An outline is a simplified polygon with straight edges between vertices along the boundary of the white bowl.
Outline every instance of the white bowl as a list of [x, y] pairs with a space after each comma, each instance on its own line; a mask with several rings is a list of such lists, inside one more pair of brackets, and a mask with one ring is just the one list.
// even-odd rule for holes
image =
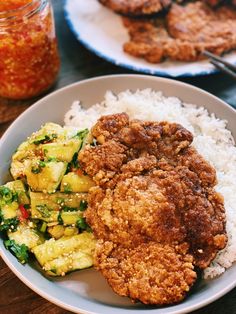
[[[22, 266], [4, 247], [2, 239], [0, 239], [0, 248], [1, 256], [10, 268], [27, 286], [46, 299], [70, 311], [79, 313], [126, 314], [137, 312], [141, 314], [168, 314], [186, 313], [197, 309], [206, 305], [222, 296], [236, 286], [236, 265], [234, 265], [218, 278], [208, 281], [201, 280], [194, 288], [191, 294], [180, 304], [161, 308], [144, 306], [139, 304], [132, 304], [128, 298], [119, 297], [114, 293], [100, 274], [93, 269], [74, 272], [62, 278], [50, 278], [45, 276], [35, 264]], [[3, 136], [0, 143], [0, 184], [4, 183], [7, 177], [11, 156], [21, 142], [44, 123], [50, 121], [62, 124], [65, 112], [69, 109], [74, 100], [81, 100], [84, 106], [87, 107], [102, 100], [104, 95], [107, 90], [118, 92], [128, 89], [134, 90], [148, 88], [161, 91], [167, 96], [175, 96], [186, 102], [203, 106], [220, 118], [228, 120], [228, 127], [236, 139], [236, 111], [219, 99], [212, 95], [195, 87], [174, 80], [140, 75], [118, 75], [95, 78], [87, 80], [70, 85], [47, 96], [28, 109], [12, 124]]]

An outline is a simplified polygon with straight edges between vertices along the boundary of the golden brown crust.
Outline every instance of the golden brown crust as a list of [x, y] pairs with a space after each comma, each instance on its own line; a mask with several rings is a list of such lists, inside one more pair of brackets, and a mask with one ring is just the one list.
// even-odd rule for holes
[[211, 45], [214, 41], [218, 41], [219, 46], [223, 45], [226, 51], [232, 48], [235, 48], [236, 42], [235, 43], [236, 23], [236, 11], [230, 7], [222, 6], [216, 9], [212, 9], [203, 2], [190, 3], [185, 6], [173, 5], [167, 16], [167, 25], [169, 34], [174, 38], [177, 38], [182, 40], [186, 40], [191, 43], [191, 42], [200, 44], [201, 43], [206, 46]]
[[123, 23], [127, 28], [130, 36], [130, 40], [124, 44], [123, 48], [125, 52], [133, 56], [146, 59], [149, 63], [158, 63], [162, 61], [166, 56], [165, 50], [164, 43], [169, 40], [169, 36], [166, 30], [163, 19], [141, 20], [127, 19], [129, 18], [123, 18]]
[[187, 247], [185, 244], [178, 246], [161, 245], [154, 242], [143, 243], [132, 249], [119, 247], [110, 242], [101, 242], [97, 245], [96, 254], [95, 265], [102, 273], [116, 293], [122, 296], [128, 296], [135, 301], [139, 300], [145, 304], [167, 304], [180, 302], [185, 296], [196, 279], [196, 274], [193, 265], [193, 259], [191, 255], [187, 254]]
[[[112, 243], [116, 258], [126, 252], [126, 263], [135, 263], [139, 248], [143, 249], [143, 259], [148, 258], [145, 253], [150, 245], [155, 247], [159, 254], [164, 254], [161, 249], [167, 246], [172, 253], [176, 255], [176, 260], [182, 260], [174, 249], [178, 245], [184, 245], [186, 250], [192, 257], [192, 263], [201, 268], [205, 269], [214, 258], [218, 251], [226, 246], [227, 238], [225, 228], [225, 211], [222, 197], [213, 190], [216, 183], [216, 173], [210, 164], [190, 145], [193, 139], [192, 134], [180, 125], [175, 123], [130, 120], [125, 113], [101, 117], [92, 130], [92, 135], [101, 142], [96, 147], [88, 146], [79, 153], [79, 160], [82, 167], [95, 181], [97, 186], [89, 190], [88, 201], [88, 208], [85, 214], [87, 220], [97, 238]], [[182, 285], [182, 279], [180, 285], [161, 296], [160, 291], [156, 291], [150, 299], [141, 290], [137, 292], [133, 280], [137, 279], [136, 274], [126, 274], [132, 282], [125, 294], [134, 299], [139, 299], [145, 303], [155, 303], [160, 304], [176, 302], [182, 298], [186, 292]], [[117, 279], [109, 280], [113, 273], [105, 267], [104, 273], [114, 290], [123, 295], [122, 284], [116, 284]], [[155, 264], [155, 270], [158, 274], [158, 267], [169, 268], [164, 261], [162, 266]], [[105, 263], [105, 246], [99, 252], [103, 254], [102, 263]], [[100, 269], [98, 256], [96, 266]], [[109, 263], [113, 261], [113, 257], [109, 258]], [[117, 274], [121, 271], [117, 265]], [[178, 291], [175, 296], [170, 294]]]
[[[132, 247], [150, 239], [162, 243], [182, 242], [186, 236], [186, 232], [181, 223], [181, 216], [176, 214], [176, 208], [174, 203], [169, 201], [164, 190], [164, 183], [157, 179], [157, 173], [154, 177], [138, 175], [126, 179], [121, 175], [114, 189], [106, 189], [106, 191], [100, 188], [96, 188], [96, 204], [93, 200], [95, 196], [93, 190], [89, 197], [89, 204], [92, 204], [86, 212], [86, 217], [88, 222], [92, 227], [96, 236], [103, 239], [112, 241], [127, 247]], [[106, 227], [101, 231], [101, 223]], [[159, 186], [163, 183], [163, 187]], [[99, 197], [99, 204], [97, 201]]]
[[120, 14], [134, 16], [149, 15], [157, 13], [161, 11], [169, 6], [171, 2], [171, 0], [99, 0], [100, 4], [101, 3], [115, 12]]
[[93, 177], [94, 181], [99, 184], [104, 184], [114, 176], [118, 172], [122, 165], [126, 162], [127, 158], [127, 153], [126, 155], [127, 148], [123, 145], [112, 140], [107, 142], [100, 146], [97, 146], [95, 150], [93, 147], [88, 147], [80, 153], [80, 163], [81, 165], [91, 177]]
[[128, 19], [124, 19], [124, 24], [128, 29], [130, 37], [130, 41], [124, 44], [124, 51], [134, 56], [146, 59], [148, 62], [157, 63], [166, 58], [183, 61], [194, 61], [203, 58], [202, 51], [207, 50], [219, 55], [232, 49], [236, 49], [236, 10], [228, 6], [222, 6], [216, 9], [213, 9], [203, 2], [199, 2], [190, 3], [184, 6], [173, 4], [165, 20], [157, 19], [139, 21]]

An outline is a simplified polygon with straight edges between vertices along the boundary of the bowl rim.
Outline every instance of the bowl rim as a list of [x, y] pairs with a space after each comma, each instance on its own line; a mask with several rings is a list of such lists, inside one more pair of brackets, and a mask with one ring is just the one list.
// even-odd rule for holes
[[[50, 98], [71, 88], [73, 89], [75, 87], [82, 84], [88, 84], [93, 81], [116, 78], [122, 79], [123, 78], [131, 78], [129, 79], [140, 77], [138, 78], [144, 79], [164, 82], [178, 86], [186, 87], [186, 88], [190, 89], [214, 99], [225, 107], [232, 112], [232, 114], [236, 115], [236, 110], [228, 104], [219, 98], [200, 88], [194, 86], [190, 84], [175, 80], [170, 78], [156, 77], [146, 75], [132, 74], [117, 74], [115, 75], [106, 75], [94, 77], [79, 81], [76, 82], [63, 87], [43, 97], [37, 101], [33, 104], [20, 115], [15, 120], [8, 128], [5, 132], [0, 140], [0, 152], [2, 147], [7, 139], [8, 134], [14, 130], [15, 126], [22, 118], [26, 113], [28, 114], [36, 108], [41, 106], [41, 103], [47, 102]], [[30, 281], [30, 279], [26, 278], [21, 272], [17, 270], [8, 258], [4, 251], [0, 248], [0, 255], [4, 261], [14, 274], [27, 286], [39, 295], [49, 301], [60, 307], [71, 311], [75, 313], [95, 314], [98, 312], [93, 312], [80, 309], [61, 300], [49, 295]], [[190, 305], [184, 309], [177, 310], [177, 313], [173, 308], [173, 314], [182, 313], [188, 313], [195, 310], [199, 309], [213, 302], [221, 297], [227, 293], [231, 290], [236, 287], [236, 277], [235, 280], [225, 287], [220, 291], [212, 296], [207, 298], [203, 301], [199, 303], [194, 305]]]
[[29, 113], [37, 107], [43, 102], [49, 99], [58, 93], [74, 87], [81, 84], [86, 84], [93, 81], [106, 79], [107, 78], [135, 78], [137, 77], [145, 79], [149, 79], [159, 81], [164, 81], [168, 83], [173, 83], [178, 86], [185, 86], [185, 87], [196, 91], [214, 99], [218, 102], [220, 102], [223, 106], [228, 108], [235, 115], [236, 109], [218, 97], [200, 88], [185, 82], [179, 81], [173, 78], [160, 77], [147, 75], [148, 74], [112, 74], [110, 75], [103, 75], [80, 80], [71, 84], [64, 86], [52, 92], [38, 100], [34, 103], [17, 117], [7, 129], [4, 133], [0, 139], [0, 148], [5, 139], [5, 138], [9, 132], [13, 129], [15, 125], [22, 117], [25, 113]]

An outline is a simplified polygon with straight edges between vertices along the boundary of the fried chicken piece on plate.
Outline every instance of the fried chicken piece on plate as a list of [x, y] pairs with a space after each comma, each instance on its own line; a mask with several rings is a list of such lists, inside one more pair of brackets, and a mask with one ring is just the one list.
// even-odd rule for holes
[[202, 51], [207, 50], [219, 55], [236, 48], [236, 41], [235, 37], [236, 29], [236, 10], [229, 6], [223, 5], [215, 10], [203, 2], [198, 1], [193, 3], [188, 3], [184, 5], [173, 4], [165, 19], [156, 18], [147, 20], [138, 21], [134, 19], [123, 18], [124, 24], [127, 28], [130, 36], [130, 41], [124, 44], [124, 51], [134, 56], [143, 58], [152, 63], [158, 63], [167, 58], [172, 60], [187, 61], [193, 61], [204, 58]]
[[195, 148], [191, 147], [189, 147], [183, 151], [182, 152], [182, 153], [177, 156], [176, 163], [177, 163], [188, 168], [192, 171], [195, 172], [201, 181], [201, 185], [204, 187], [211, 187], [213, 188], [216, 184], [217, 183], [216, 172], [214, 168], [197, 152]]
[[158, 19], [139, 20], [127, 18], [123, 18], [123, 24], [127, 29], [129, 34], [130, 40], [123, 45], [123, 51], [135, 57], [142, 58], [151, 63], [159, 63], [163, 61], [167, 56], [165, 46], [172, 40], [167, 31], [165, 25], [164, 19]]
[[192, 255], [187, 254], [188, 245], [184, 244], [177, 246], [164, 245], [153, 242], [143, 243], [134, 248], [125, 248], [118, 246], [111, 242], [106, 242], [100, 241], [96, 249], [95, 267], [101, 272], [115, 292], [122, 296], [128, 296], [134, 301], [139, 300], [145, 304], [167, 304], [180, 302], [185, 296], [196, 279], [196, 274], [194, 270]]
[[97, 146], [95, 150], [91, 147], [86, 149], [81, 152], [80, 157], [80, 163], [84, 168], [89, 175], [93, 178], [95, 182], [101, 185], [107, 182], [118, 172], [120, 168], [127, 160], [127, 148], [123, 145], [113, 140], [107, 142], [100, 146]]
[[112, 119], [109, 118], [109, 114], [108, 116], [102, 116], [93, 127], [91, 131], [93, 136], [94, 136], [99, 143], [102, 144], [106, 141], [110, 139], [113, 139], [114, 135], [116, 134], [125, 127], [129, 125], [129, 118], [127, 114], [123, 113], [122, 113], [118, 115], [112, 115]]
[[197, 60], [202, 57], [201, 53], [205, 48], [202, 43], [196, 43], [190, 42], [186, 40], [181, 40], [177, 38], [172, 37], [169, 33], [166, 26], [166, 20], [163, 18], [157, 18], [142, 20], [139, 21], [134, 19], [123, 18], [123, 24], [127, 27], [130, 39], [130, 40], [123, 45], [124, 52], [125, 52], [135, 57], [142, 58], [151, 63], [159, 63], [163, 61], [167, 58], [171, 60], [186, 61], [193, 61]]
[[99, 0], [100, 3], [109, 8], [115, 12], [120, 14], [132, 16], [150, 15], [155, 14], [161, 11], [166, 8], [171, 4], [171, 0]]
[[[218, 251], [226, 246], [225, 218], [223, 198], [213, 190], [216, 183], [215, 170], [190, 145], [193, 139], [192, 134], [180, 125], [175, 123], [130, 120], [125, 113], [101, 117], [92, 129], [92, 134], [97, 141], [98, 145], [94, 147], [90, 146], [85, 147], [79, 154], [79, 161], [81, 166], [95, 181], [97, 186], [90, 189], [88, 197], [88, 208], [85, 215], [97, 238], [113, 245], [116, 258], [124, 253], [129, 264], [134, 262], [140, 249], [146, 257], [149, 244], [155, 246], [160, 255], [164, 254], [162, 248], [167, 247], [176, 259], [183, 262], [175, 249], [177, 245], [186, 247], [186, 252], [192, 256], [192, 264], [201, 268], [206, 268], [214, 258]], [[133, 274], [125, 274], [133, 284], [124, 293], [134, 299], [138, 299], [145, 303], [154, 303], [159, 304], [176, 302], [182, 298], [186, 291], [179, 282], [176, 288], [179, 292], [179, 298], [166, 292], [165, 296], [160, 297], [158, 290], [153, 298], [142, 297], [141, 289], [136, 295], [134, 282], [137, 278], [134, 270]], [[123, 295], [116, 283], [116, 279], [110, 279], [115, 273], [105, 267], [102, 271], [115, 291]], [[97, 252], [97, 268], [101, 269], [99, 261], [105, 262], [98, 255], [106, 249], [102, 246]], [[158, 267], [167, 269], [166, 258], [162, 258], [162, 264], [158, 258]], [[152, 273], [148, 263], [147, 278]]]
[[236, 48], [236, 40], [235, 36], [236, 30], [236, 12], [232, 7], [226, 6], [222, 6], [216, 9], [212, 9], [205, 2], [196, 2], [194, 3], [190, 3], [185, 6], [173, 5], [167, 16], [167, 26], [169, 34], [176, 39], [185, 40], [191, 43], [202, 44], [203, 48], [211, 51], [211, 47], [216, 54], [221, 54], [225, 51]]
[[224, 227], [225, 219], [223, 201], [219, 195], [210, 189], [206, 192], [201, 188], [199, 178], [185, 167], [179, 167], [176, 172], [175, 170], [168, 171], [156, 170], [148, 175], [134, 175], [132, 178], [130, 172], [128, 172], [129, 163], [121, 167], [127, 171], [114, 178], [118, 181], [114, 188], [114, 179], [113, 181], [113, 188], [105, 190], [99, 187], [93, 188], [89, 194], [89, 207], [85, 214], [88, 222], [92, 227], [96, 237], [129, 247], [135, 246], [144, 241], [151, 239], [160, 243], [171, 243], [176, 242], [181, 243], [187, 239], [190, 246], [190, 252], [194, 255], [195, 265], [205, 269], [214, 258], [219, 249], [224, 248], [227, 238], [224, 232]]
[[143, 152], [153, 153], [159, 156], [166, 155], [176, 155], [182, 149], [189, 146], [193, 139], [193, 137], [191, 133], [180, 125], [176, 123], [160, 122], [161, 123], [147, 121], [133, 120], [129, 120], [128, 114], [123, 113], [119, 114], [109, 115], [100, 118], [92, 129], [92, 134], [100, 144], [107, 142], [111, 139], [126, 146], [130, 149], [137, 150], [138, 156]]
[[[194, 167], [192, 170], [184, 166], [177, 166], [176, 171], [178, 175], [178, 179], [173, 180], [168, 174], [164, 182], [164, 183], [168, 190], [169, 199], [172, 199], [175, 204], [177, 209], [181, 214], [181, 222], [185, 228], [186, 236], [185, 240], [189, 243], [190, 248], [189, 252], [194, 256], [194, 264], [202, 269], [206, 268], [215, 257], [219, 250], [223, 249], [227, 242], [227, 237], [225, 229], [225, 212], [223, 198], [219, 193], [215, 192], [214, 187], [216, 180], [214, 169], [206, 162], [203, 168], [203, 158], [195, 151], [195, 162]], [[211, 174], [206, 177], [203, 174], [203, 180], [199, 177], [200, 169], [210, 167], [211, 167]], [[180, 181], [182, 188], [178, 188], [177, 185]], [[199, 164], [199, 156], [200, 158], [200, 168], [196, 168]], [[192, 159], [190, 164], [194, 165]], [[209, 181], [211, 181], [211, 186], [209, 186]], [[207, 180], [203, 183], [205, 178]], [[195, 168], [196, 172], [193, 171]]]
[[92, 130], [92, 135], [102, 144], [95, 147], [88, 147], [80, 153], [79, 158], [81, 165], [89, 175], [93, 177], [98, 186], [89, 192], [89, 207], [87, 211], [87, 218], [99, 238], [120, 243], [130, 242], [130, 234], [137, 243], [148, 238], [161, 242], [166, 240], [168, 244], [171, 240], [181, 242], [185, 236], [190, 239], [190, 249], [196, 257], [196, 264], [203, 268], [207, 267], [218, 251], [225, 246], [227, 239], [225, 232], [225, 217], [222, 197], [213, 190], [216, 183], [216, 174], [214, 168], [190, 145], [193, 139], [192, 134], [184, 128], [176, 123], [129, 120], [126, 113], [101, 117]]
[[183, 242], [186, 236], [185, 228], [181, 223], [181, 219], [180, 215], [176, 213], [176, 208], [174, 202], [171, 202], [165, 194], [164, 187], [160, 186], [157, 176], [141, 175], [125, 179], [122, 174], [117, 179], [117, 183], [114, 188], [104, 190], [98, 187], [94, 188], [89, 194], [88, 202], [89, 206], [86, 212], [86, 220], [92, 228], [96, 237], [111, 241], [118, 244], [128, 247], [135, 246], [149, 239], [162, 243]]

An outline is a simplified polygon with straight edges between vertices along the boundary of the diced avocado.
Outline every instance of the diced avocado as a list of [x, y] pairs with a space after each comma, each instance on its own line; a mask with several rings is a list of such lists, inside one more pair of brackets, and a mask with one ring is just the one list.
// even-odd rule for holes
[[65, 174], [67, 166], [67, 163], [63, 162], [59, 162], [53, 161], [47, 162], [33, 161], [29, 161], [29, 162], [25, 170], [25, 173], [27, 180], [28, 185], [30, 186], [32, 190], [37, 191], [41, 191], [45, 193], [54, 193], [59, 185], [64, 174]]
[[10, 240], [14, 240], [15, 242], [16, 243], [20, 245], [25, 244], [30, 250], [36, 246], [42, 244], [45, 240], [41, 234], [35, 229], [28, 226], [28, 224], [20, 224], [17, 228], [17, 230], [13, 232], [9, 231], [7, 233]]
[[18, 203], [21, 204], [29, 204], [30, 202], [29, 198], [26, 191], [24, 183], [20, 180], [15, 180], [17, 181], [12, 181], [5, 184], [5, 186], [9, 187], [12, 190], [17, 193], [18, 197]]
[[67, 272], [72, 270], [85, 268], [89, 267], [93, 265], [93, 254], [95, 246], [96, 241], [92, 233], [85, 232], [80, 234], [69, 237], [63, 237], [57, 240], [53, 239], [48, 240], [44, 243], [36, 247], [32, 250], [41, 266], [51, 275], [63, 275]]
[[73, 172], [70, 172], [63, 176], [61, 183], [60, 190], [64, 192], [80, 192], [78, 193], [88, 192], [90, 188], [94, 186], [95, 184], [94, 182], [89, 176], [85, 175], [79, 175]]
[[31, 217], [34, 218], [41, 219], [48, 222], [58, 222], [58, 216], [61, 210], [66, 207], [70, 208], [79, 209], [80, 207], [81, 201], [84, 202], [86, 201], [87, 195], [86, 193], [71, 193], [69, 194], [58, 192], [51, 194], [32, 192], [30, 192], [31, 206]]
[[44, 144], [42, 145], [42, 149], [45, 157], [48, 158], [54, 158], [57, 160], [61, 161], [70, 162], [72, 159], [75, 153], [78, 152], [81, 146], [82, 142], [80, 139], [71, 139], [66, 141], [60, 142], [50, 143]]

